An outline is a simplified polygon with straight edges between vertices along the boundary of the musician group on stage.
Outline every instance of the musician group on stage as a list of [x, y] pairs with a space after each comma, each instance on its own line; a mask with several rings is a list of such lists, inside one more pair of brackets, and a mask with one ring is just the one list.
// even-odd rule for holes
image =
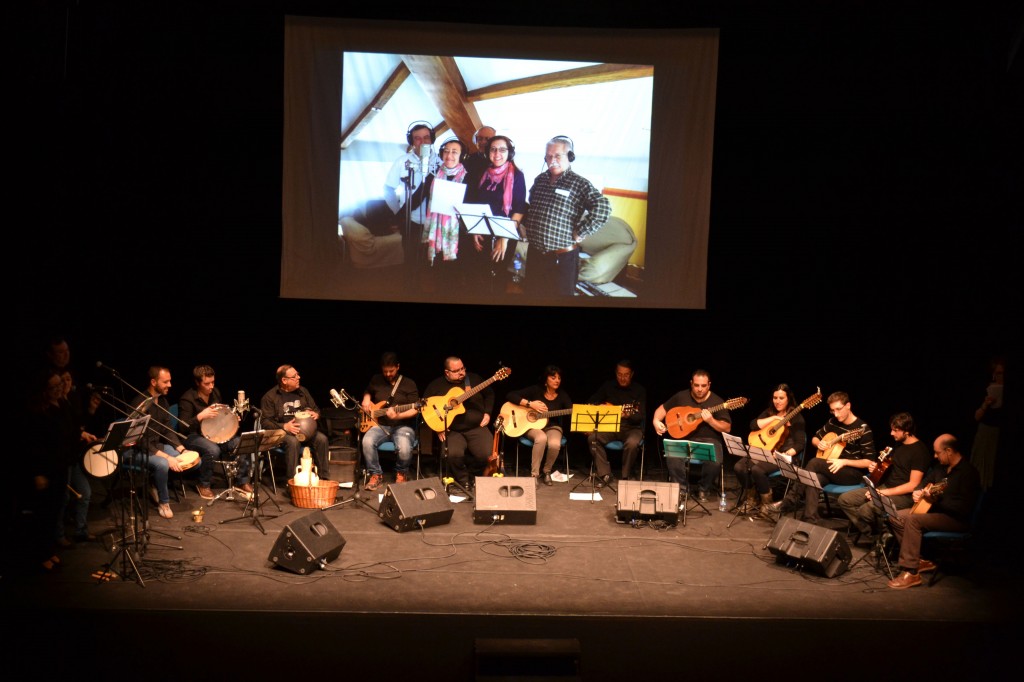
[[[888, 586], [899, 589], [921, 584], [920, 573], [936, 568], [920, 555], [921, 534], [930, 529], [967, 530], [981, 490], [979, 473], [960, 453], [956, 439], [947, 433], [934, 440], [931, 451], [916, 435], [912, 416], [901, 412], [889, 420], [895, 446], [878, 453], [870, 426], [854, 414], [849, 396], [838, 390], [827, 397], [830, 417], [810, 440], [816, 456], [802, 462], [806, 441], [803, 411], [823, 402], [820, 390], [798, 404], [787, 384], [778, 385], [769, 406], [750, 422], [747, 445], [764, 456], [739, 458], [734, 469], [743, 488], [736, 507], [770, 520], [802, 505], [804, 522], [818, 523], [821, 488], [829, 483], [853, 487], [840, 497], [839, 506], [851, 522], [856, 538], [875, 545], [889, 530], [900, 542], [900, 573]], [[346, 392], [331, 391], [333, 404], [359, 410], [365, 489], [373, 492], [385, 484], [377, 447], [388, 440], [396, 444], [395, 482], [407, 482], [420, 419], [437, 435], [447, 472], [446, 482], [469, 493], [479, 472], [502, 471], [498, 435], [527, 438], [532, 445], [530, 472], [539, 485], [552, 485], [551, 474], [568, 430], [586, 431], [595, 473], [589, 481], [597, 489], [613, 482], [606, 446], [616, 440], [622, 447], [621, 479], [630, 479], [645, 434], [646, 390], [634, 381], [633, 363], [625, 359], [616, 364], [615, 380], [606, 381], [585, 405], [575, 405], [561, 386], [561, 370], [553, 364], [545, 367], [537, 383], [510, 392], [496, 419], [494, 383], [506, 379], [512, 370], [504, 366], [487, 379], [469, 371], [459, 356], [445, 358], [443, 373], [419, 392], [416, 382], [401, 374], [397, 354], [386, 352], [357, 404]], [[199, 365], [193, 371], [194, 386], [182, 394], [175, 416], [167, 399], [172, 377], [166, 367], [152, 366], [145, 390], [129, 401], [118, 401], [108, 389], [92, 391], [93, 408], [96, 394], [130, 421], [145, 419], [145, 432], [130, 443], [115, 443], [124, 462], [147, 471], [160, 517], [172, 519], [168, 482], [171, 475], [197, 467], [199, 496], [213, 500], [212, 481], [215, 460], [235, 458], [240, 418], [250, 408], [241, 390], [233, 407], [223, 403], [212, 366]], [[696, 369], [688, 386], [655, 408], [651, 423], [658, 436], [712, 446], [715, 457], [702, 463], [696, 496], [703, 502], [722, 481], [723, 435], [732, 432], [732, 411], [745, 406], [747, 398], [723, 399], [712, 391], [709, 372]], [[35, 477], [38, 494], [28, 496], [46, 512], [39, 516], [60, 527], [75, 466], [82, 467], [82, 458], [67, 454], [89, 446], [84, 467], [100, 477], [113, 473], [107, 452], [98, 453], [100, 435], [87, 432], [80, 413], [64, 410], [65, 393], [58, 397], [59, 372], [41, 389], [32, 414], [56, 427], [52, 447], [56, 454]], [[287, 473], [297, 471], [300, 453], [308, 447], [323, 480], [330, 478], [328, 438], [317, 426], [321, 411], [293, 365], [279, 366], [275, 384], [252, 411], [258, 429], [281, 430]], [[774, 501], [770, 478], [781, 467], [804, 474], [783, 499]], [[680, 457], [665, 457], [670, 478], [679, 483], [681, 500], [689, 493], [689, 462]], [[236, 490], [245, 497], [254, 493], [248, 457], [237, 458]], [[46, 571], [60, 559], [42, 541], [37, 553]], [[896, 515], [877, 503], [881, 495], [892, 499]]]

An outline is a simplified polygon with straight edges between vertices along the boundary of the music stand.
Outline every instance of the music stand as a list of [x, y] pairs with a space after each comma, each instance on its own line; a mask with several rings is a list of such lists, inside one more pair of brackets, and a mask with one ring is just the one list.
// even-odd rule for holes
[[[284, 439], [286, 432], [281, 428], [271, 430], [258, 430], [241, 434], [239, 443], [234, 452], [236, 456], [246, 455], [252, 457], [250, 469], [252, 473], [250, 479], [253, 483], [253, 492], [240, 516], [220, 521], [220, 524], [236, 521], [251, 517], [254, 525], [266, 536], [266, 531], [259, 519], [258, 514], [270, 519], [276, 518], [276, 516], [267, 516], [262, 509], [262, 504], [259, 499], [259, 493], [261, 485], [263, 458], [258, 455], [274, 448]], [[268, 496], [274, 503], [281, 512], [280, 507], [272, 496]]]
[[753, 485], [751, 473], [753, 466], [752, 461], [760, 461], [775, 464], [774, 458], [770, 452], [757, 446], [749, 446], [745, 443], [740, 438], [727, 433], [722, 433], [723, 439], [728, 453], [741, 458], [745, 462], [747, 476], [734, 509], [734, 517], [726, 527], [730, 528], [737, 518], [744, 516], [752, 522], [757, 514], [747, 505], [746, 500], [748, 488]]
[[[866, 486], [873, 505], [882, 514], [883, 527], [887, 527], [889, 518], [898, 518], [898, 511], [891, 497], [881, 494], [869, 476], [863, 476], [862, 479]], [[884, 563], [889, 579], [893, 580], [895, 576], [885, 551], [885, 544], [883, 540], [884, 532], [878, 532], [873, 547], [865, 551], [863, 555], [848, 566], [849, 571], [874, 550], [876, 559], [875, 568], [879, 569], [879, 557]]]
[[[609, 405], [574, 404], [571, 412], [570, 431], [609, 432], [619, 432], [622, 414], [622, 406]], [[596, 491], [593, 456], [592, 456], [589, 476], [578, 482], [570, 491], [570, 496], [581, 485], [589, 481], [591, 487], [591, 503], [595, 503]], [[607, 487], [617, 494], [617, 489], [610, 481]]]
[[[515, 221], [510, 218], [492, 215], [487, 204], [461, 204], [462, 208], [471, 210], [464, 212], [457, 207], [453, 208], [460, 224], [468, 234], [487, 236], [517, 240], [521, 240]], [[479, 213], [472, 212], [479, 209]]]
[[707, 515], [711, 516], [711, 512], [702, 504], [699, 498], [694, 499], [694, 505], [688, 509], [687, 504], [690, 498], [689, 493], [689, 478], [691, 461], [710, 462], [716, 462], [715, 446], [711, 443], [684, 440], [664, 439], [663, 443], [665, 455], [669, 457], [679, 457], [684, 459], [686, 484], [683, 502], [683, 524], [685, 528], [688, 511], [694, 510], [699, 506]]

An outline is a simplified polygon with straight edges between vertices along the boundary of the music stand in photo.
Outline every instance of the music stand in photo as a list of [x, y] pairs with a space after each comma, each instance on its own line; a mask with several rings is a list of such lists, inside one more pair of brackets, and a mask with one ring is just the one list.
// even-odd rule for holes
[[[891, 497], [881, 494], [869, 476], [862, 476], [872, 503], [882, 516], [883, 528], [888, 526], [889, 519], [897, 519], [898, 511]], [[895, 576], [885, 550], [885, 544], [883, 538], [884, 532], [879, 532], [876, 537], [874, 545], [847, 568], [851, 569], [867, 556], [874, 552], [876, 557], [875, 568], [879, 570], [880, 563], [883, 562], [890, 580], [893, 580]]]
[[[260, 430], [242, 433], [238, 445], [233, 453], [236, 457], [241, 456], [250, 456], [250, 468], [253, 491], [240, 516], [220, 521], [221, 524], [241, 520], [250, 516], [254, 524], [264, 535], [268, 534], [257, 516], [262, 516], [271, 519], [277, 516], [267, 516], [262, 509], [263, 503], [259, 499], [262, 475], [262, 466], [263, 458], [259, 455], [274, 448], [285, 438], [286, 432], [282, 429]], [[274, 502], [280, 512], [280, 507], [272, 496], [267, 497]]]
[[460, 225], [469, 234], [516, 240], [521, 240], [515, 221], [503, 216], [496, 216], [491, 213], [490, 208], [487, 204], [459, 204], [454, 209]]
[[[622, 407], [615, 405], [602, 405], [574, 404], [572, 410], [570, 421], [570, 430], [582, 432], [616, 432], [620, 430]], [[591, 489], [590, 498], [592, 503], [596, 500], [596, 483], [593, 458], [592, 457], [589, 475], [578, 482], [570, 491], [570, 498], [575, 490], [582, 485], [589, 482]], [[608, 487], [617, 494], [616, 487], [609, 482]]]
[[749, 487], [753, 485], [751, 471], [756, 461], [768, 462], [774, 464], [774, 459], [770, 452], [757, 446], [749, 446], [740, 438], [727, 433], [722, 433], [723, 439], [728, 453], [741, 458], [746, 468], [746, 482], [741, 490], [734, 509], [734, 517], [726, 527], [730, 528], [737, 518], [744, 516], [752, 522], [757, 515], [746, 503], [747, 492]]
[[685, 527], [688, 512], [698, 507], [711, 517], [711, 512], [702, 504], [699, 498], [693, 498], [694, 505], [688, 508], [688, 503], [690, 499], [689, 490], [689, 480], [690, 466], [692, 461], [707, 462], [716, 462], [715, 446], [711, 443], [684, 440], [664, 439], [663, 443], [665, 455], [669, 457], [679, 457], [684, 459], [686, 484], [683, 500], [683, 526]]

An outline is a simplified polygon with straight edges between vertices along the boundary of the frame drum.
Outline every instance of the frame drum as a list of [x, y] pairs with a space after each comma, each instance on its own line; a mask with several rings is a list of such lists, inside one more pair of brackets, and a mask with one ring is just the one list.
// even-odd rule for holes
[[186, 471], [198, 465], [201, 458], [198, 452], [189, 450], [185, 450], [185, 451], [176, 456], [176, 458], [180, 464], [182, 471]]
[[117, 469], [119, 462], [119, 457], [115, 450], [100, 451], [104, 443], [103, 440], [95, 443], [88, 449], [84, 455], [83, 465], [86, 471], [91, 475], [98, 478], [104, 478], [114, 473]]
[[294, 417], [300, 428], [300, 432], [295, 436], [301, 443], [307, 440], [311, 440], [315, 437], [317, 429], [317, 424], [316, 419], [312, 416], [313, 412], [309, 410], [301, 410], [295, 413]]
[[240, 420], [229, 405], [216, 404], [211, 406], [217, 409], [215, 416], [203, 420], [200, 425], [203, 436], [215, 443], [222, 444], [234, 437], [239, 428]]

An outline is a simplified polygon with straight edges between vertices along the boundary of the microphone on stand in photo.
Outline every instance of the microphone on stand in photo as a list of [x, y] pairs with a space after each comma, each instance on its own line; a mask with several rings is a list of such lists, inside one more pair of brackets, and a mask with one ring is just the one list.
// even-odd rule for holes
[[244, 390], [238, 390], [233, 409], [234, 413], [240, 417], [244, 414], [243, 413], [250, 409], [248, 400], [246, 398]]

